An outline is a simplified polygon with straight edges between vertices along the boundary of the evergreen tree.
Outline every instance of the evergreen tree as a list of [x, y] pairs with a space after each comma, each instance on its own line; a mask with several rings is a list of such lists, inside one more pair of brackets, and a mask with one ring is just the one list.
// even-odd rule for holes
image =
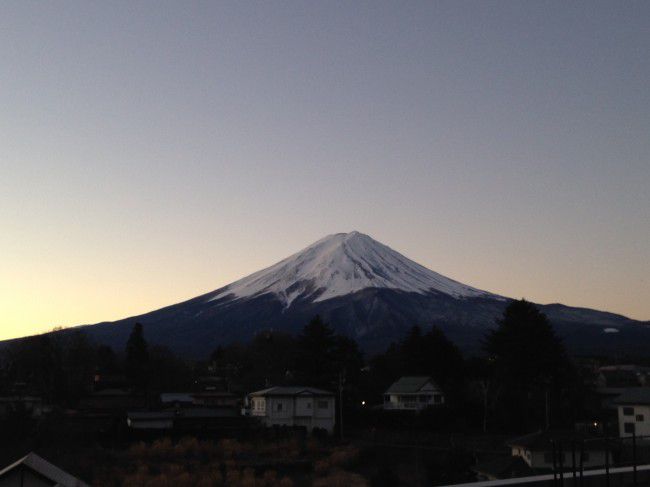
[[335, 334], [331, 327], [322, 320], [320, 316], [316, 316], [306, 325], [298, 339], [298, 348], [296, 370], [297, 378], [308, 385], [330, 388], [338, 371], [333, 370], [336, 341]]
[[125, 366], [127, 377], [134, 386], [140, 388], [144, 388], [146, 384], [147, 367], [149, 359], [148, 348], [147, 344], [144, 338], [142, 324], [136, 323], [133, 328], [126, 345], [126, 355]]
[[497, 321], [498, 327], [487, 335], [484, 347], [499, 374], [504, 381], [522, 387], [529, 386], [538, 387], [548, 383], [560, 377], [566, 370], [568, 363], [567, 354], [561, 341], [557, 336], [546, 316], [538, 310], [536, 306], [524, 300], [511, 302], [505, 310], [501, 319]]
[[511, 429], [523, 431], [547, 427], [554, 415], [558, 419], [562, 414], [559, 408], [563, 403], [574, 377], [573, 369], [561, 340], [557, 336], [546, 316], [534, 305], [524, 300], [511, 302], [504, 311], [502, 318], [497, 321], [498, 327], [487, 335], [484, 348], [488, 355], [488, 359], [494, 367], [495, 380], [502, 389], [498, 409], [502, 416], [500, 421]]

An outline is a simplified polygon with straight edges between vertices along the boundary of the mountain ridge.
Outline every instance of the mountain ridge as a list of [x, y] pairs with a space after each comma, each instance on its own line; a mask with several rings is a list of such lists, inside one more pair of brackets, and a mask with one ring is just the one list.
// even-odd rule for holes
[[[143, 324], [148, 341], [188, 356], [204, 357], [219, 345], [248, 340], [261, 331], [271, 329], [296, 334], [316, 314], [321, 315], [338, 332], [354, 338], [366, 352], [379, 351], [394, 341], [401, 339], [413, 325], [439, 327], [464, 350], [470, 353], [480, 352], [481, 342], [512, 299], [474, 288], [437, 273], [411, 260], [387, 246], [359, 232], [330, 234], [273, 265], [214, 290], [187, 300], [149, 312], [116, 321], [83, 326], [66, 330], [80, 330], [97, 342], [107, 344], [119, 350], [123, 349], [133, 324], [138, 321]], [[604, 353], [643, 352], [650, 341], [650, 329], [641, 322], [613, 313], [585, 308], [576, 308], [557, 303], [548, 305], [538, 305], [570, 348], [576, 353]]]

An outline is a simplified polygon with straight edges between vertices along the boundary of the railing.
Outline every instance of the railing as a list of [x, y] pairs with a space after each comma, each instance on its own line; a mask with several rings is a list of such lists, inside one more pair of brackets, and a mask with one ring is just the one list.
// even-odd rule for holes
[[556, 487], [562, 485], [567, 487], [578, 486], [593, 486], [610, 485], [615, 486], [632, 485], [645, 486], [649, 485], [647, 481], [642, 482], [638, 480], [639, 474], [643, 473], [645, 477], [650, 475], [650, 464], [636, 466], [637, 478], [637, 483], [630, 482], [628, 478], [632, 476], [634, 472], [634, 467], [612, 467], [608, 469], [603, 469], [583, 470], [581, 477], [560, 477], [558, 472], [549, 474], [537, 475], [524, 477], [472, 482], [459, 484], [451, 484], [441, 487], [489, 487], [512, 486], [521, 486], [530, 484], [534, 484], [533, 487], [551, 486]]
[[[513, 485], [535, 484], [540, 487], [605, 487], [630, 486], [650, 486], [650, 436], [637, 436], [634, 432], [631, 436], [619, 437], [597, 437], [578, 440], [554, 440], [551, 445], [552, 463], [551, 472], [547, 474], [516, 478], [482, 481], [464, 484], [455, 484], [454, 487], [487, 487]], [[588, 464], [584, 453], [605, 452], [602, 461], [594, 463], [593, 456]]]

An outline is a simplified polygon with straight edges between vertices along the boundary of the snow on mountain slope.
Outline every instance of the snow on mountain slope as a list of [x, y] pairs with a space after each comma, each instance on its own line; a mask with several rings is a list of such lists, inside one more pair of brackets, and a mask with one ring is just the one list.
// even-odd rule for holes
[[314, 302], [321, 301], [350, 294], [368, 288], [386, 288], [419, 293], [440, 292], [456, 298], [481, 297], [502, 298], [457, 282], [423, 267], [368, 236], [355, 231], [330, 235], [272, 266], [232, 283], [211, 296], [210, 301], [233, 295], [237, 298], [243, 298], [272, 293], [288, 307], [299, 296]]

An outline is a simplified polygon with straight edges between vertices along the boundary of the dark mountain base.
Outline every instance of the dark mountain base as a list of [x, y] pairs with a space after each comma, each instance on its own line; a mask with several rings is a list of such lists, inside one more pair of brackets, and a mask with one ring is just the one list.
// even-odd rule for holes
[[[467, 354], [480, 354], [482, 339], [501, 314], [508, 301], [483, 298], [456, 299], [441, 293], [421, 294], [382, 289], [367, 289], [350, 295], [314, 303], [297, 300], [287, 309], [271, 295], [239, 300], [227, 297], [209, 302], [209, 294], [149, 313], [115, 322], [80, 327], [92, 340], [109, 345], [117, 350], [122, 350], [134, 323], [143, 323], [146, 339], [152, 344], [165, 346], [182, 355], [194, 358], [206, 358], [218, 345], [250, 340], [257, 332], [270, 329], [296, 334], [318, 313], [338, 332], [354, 338], [369, 355], [382, 351], [392, 342], [402, 339], [414, 324], [425, 328], [436, 325]], [[583, 355], [644, 355], [650, 343], [650, 326], [614, 314], [559, 305], [539, 306], [548, 316], [572, 353]]]

